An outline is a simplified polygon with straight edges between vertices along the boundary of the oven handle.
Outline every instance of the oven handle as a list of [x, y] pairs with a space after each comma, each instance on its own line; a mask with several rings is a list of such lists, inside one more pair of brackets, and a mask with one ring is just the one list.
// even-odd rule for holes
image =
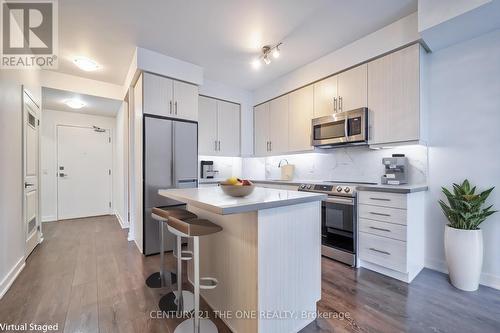
[[339, 198], [328, 197], [327, 199], [323, 200], [324, 202], [328, 203], [345, 204], [349, 205], [354, 206], [354, 199], [352, 198], [343, 198], [339, 197]]

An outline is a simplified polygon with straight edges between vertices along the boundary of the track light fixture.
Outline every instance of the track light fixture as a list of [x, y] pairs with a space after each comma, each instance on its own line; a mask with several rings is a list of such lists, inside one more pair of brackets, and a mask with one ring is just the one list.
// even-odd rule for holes
[[281, 42], [273, 46], [269, 45], [267, 45], [262, 47], [261, 55], [257, 58], [253, 60], [251, 64], [254, 69], [259, 69], [263, 63], [267, 65], [268, 65], [272, 62], [271, 57], [275, 59], [279, 58], [280, 54], [280, 47], [282, 44]]

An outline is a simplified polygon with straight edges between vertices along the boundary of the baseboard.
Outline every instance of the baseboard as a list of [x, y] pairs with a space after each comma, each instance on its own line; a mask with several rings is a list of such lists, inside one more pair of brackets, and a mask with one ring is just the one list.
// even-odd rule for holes
[[115, 211], [114, 215], [116, 216], [119, 222], [122, 229], [130, 228], [129, 227], [128, 223], [126, 223], [122, 218], [119, 213]]
[[20, 259], [19, 260], [0, 283], [0, 299], [2, 299], [5, 294], [6, 294], [8, 290], [22, 270], [23, 270], [25, 266], [25, 262], [24, 257]]
[[138, 249], [140, 253], [143, 253], [142, 249], [137, 242], [136, 238], [135, 240], [134, 238], [133, 241]]
[[42, 216], [42, 222], [52, 222], [57, 221], [57, 217], [52, 215], [48, 215], [50, 216]]
[[[500, 290], [500, 277], [492, 274], [482, 272], [480, 278], [480, 284], [489, 287]], [[448, 274], [447, 266], [445, 261], [433, 259], [427, 259], [426, 262], [425, 267], [433, 270], [441, 272], [445, 274]]]

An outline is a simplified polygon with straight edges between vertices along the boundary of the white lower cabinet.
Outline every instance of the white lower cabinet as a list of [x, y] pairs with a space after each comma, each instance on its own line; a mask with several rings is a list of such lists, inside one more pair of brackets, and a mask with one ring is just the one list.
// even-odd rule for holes
[[419, 192], [404, 194], [364, 191], [359, 191], [358, 218], [358, 263], [360, 267], [364, 267], [406, 282], [410, 283], [424, 267], [424, 192]]

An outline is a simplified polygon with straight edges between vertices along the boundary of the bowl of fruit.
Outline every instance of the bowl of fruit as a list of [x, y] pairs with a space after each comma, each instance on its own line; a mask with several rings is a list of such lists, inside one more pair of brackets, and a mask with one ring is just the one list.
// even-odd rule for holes
[[248, 195], [252, 193], [255, 187], [255, 186], [251, 181], [247, 180], [243, 180], [235, 177], [231, 177], [224, 181], [219, 184], [223, 192], [228, 195], [235, 197], [243, 197]]

